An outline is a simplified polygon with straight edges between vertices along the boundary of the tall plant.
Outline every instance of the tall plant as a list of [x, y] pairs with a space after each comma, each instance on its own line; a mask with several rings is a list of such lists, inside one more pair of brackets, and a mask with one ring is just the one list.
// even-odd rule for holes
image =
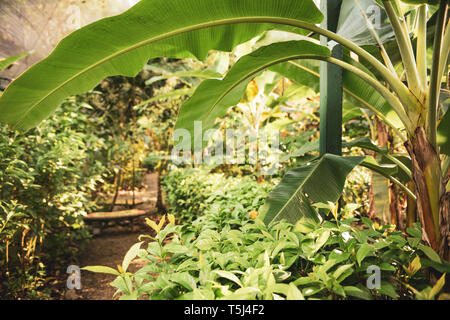
[[[208, 0], [187, 1], [143, 0], [121, 15], [101, 20], [76, 31], [62, 41], [48, 58], [33, 66], [10, 84], [0, 100], [0, 120], [22, 129], [30, 128], [49, 115], [66, 96], [87, 91], [106, 76], [114, 74], [135, 75], [150, 58], [159, 56], [204, 58], [209, 50], [229, 51], [238, 44], [253, 38], [265, 31], [274, 29], [287, 31], [306, 36], [312, 32], [326, 37], [338, 43], [358, 57], [359, 62], [349, 57], [344, 61], [331, 57], [329, 49], [310, 39], [274, 43], [261, 48], [240, 59], [222, 80], [214, 79], [203, 81], [194, 94], [181, 108], [176, 127], [193, 131], [193, 120], [202, 120], [204, 130], [211, 128], [216, 118], [225, 115], [228, 107], [237, 104], [244, 93], [247, 83], [259, 72], [276, 64], [299, 59], [315, 59], [335, 64], [348, 71], [347, 92], [355, 99], [371, 110], [387, 124], [393, 126], [404, 141], [413, 162], [412, 168], [418, 212], [424, 231], [424, 237], [431, 247], [448, 260], [448, 212], [450, 196], [444, 185], [448, 171], [448, 120], [440, 120], [444, 125], [444, 142], [438, 147], [439, 92], [450, 47], [450, 33], [447, 21], [448, 0], [441, 1], [435, 18], [432, 62], [427, 64], [427, 9], [432, 1], [407, 0], [416, 6], [418, 31], [414, 47], [399, 1], [376, 1], [384, 7], [394, 31], [406, 80], [398, 73], [386, 50], [373, 52], [342, 36], [318, 26], [324, 17], [312, 0], [225, 0], [212, 2]], [[315, 183], [305, 183], [304, 179], [291, 179], [297, 175], [308, 174], [307, 179], [320, 178], [322, 174], [314, 174], [320, 167], [330, 168], [343, 162], [341, 158], [325, 156], [305, 171], [297, 170], [286, 179], [295, 190], [286, 201], [307, 200], [302, 188]], [[350, 165], [343, 170], [329, 170], [329, 181], [341, 180], [350, 167], [362, 162], [362, 159], [343, 160]], [[298, 218], [303, 215], [300, 206], [288, 206], [287, 215]], [[269, 198], [267, 217], [281, 217], [274, 212], [279, 205], [271, 207]], [[313, 189], [318, 195], [325, 182], [319, 180]], [[333, 198], [342, 188], [339, 182], [329, 194]], [[392, 113], [402, 123], [394, 127]], [[441, 168], [442, 157], [447, 165]], [[368, 99], [375, 97], [375, 103]], [[432, 71], [428, 76], [427, 67]], [[278, 191], [283, 189], [283, 181]]]

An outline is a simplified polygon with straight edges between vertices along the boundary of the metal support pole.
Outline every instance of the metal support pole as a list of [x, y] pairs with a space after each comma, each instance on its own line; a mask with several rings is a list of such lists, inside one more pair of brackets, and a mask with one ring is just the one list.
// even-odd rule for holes
[[[332, 154], [341, 155], [342, 151], [342, 98], [343, 94], [342, 79], [342, 68], [325, 62], [321, 62], [320, 67], [320, 154], [330, 153]], [[341, 4], [342, 0], [321, 0], [321, 10], [325, 16], [322, 27], [336, 33]], [[343, 55], [342, 46], [334, 42], [329, 43], [326, 37], [320, 36], [321, 45], [328, 45], [334, 58], [341, 59]]]

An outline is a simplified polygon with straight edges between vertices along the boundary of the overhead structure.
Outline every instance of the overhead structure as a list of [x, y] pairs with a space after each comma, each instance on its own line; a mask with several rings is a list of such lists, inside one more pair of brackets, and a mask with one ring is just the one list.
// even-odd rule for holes
[[0, 75], [5, 78], [14, 79], [27, 68], [46, 57], [56, 46], [61, 39], [70, 33], [86, 25], [103, 18], [121, 13], [135, 4], [140, 0], [0, 0], [0, 59], [32, 51], [31, 55], [19, 61], [8, 70]]

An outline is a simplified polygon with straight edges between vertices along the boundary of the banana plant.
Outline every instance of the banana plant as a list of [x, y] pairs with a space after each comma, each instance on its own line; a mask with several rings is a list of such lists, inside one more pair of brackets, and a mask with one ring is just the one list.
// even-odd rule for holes
[[[440, 1], [435, 18], [431, 64], [427, 60], [427, 9], [437, 1], [406, 0], [417, 13], [417, 29], [415, 43], [411, 38], [400, 1], [377, 1], [387, 14], [394, 32], [401, 63], [399, 68], [395, 67], [386, 50], [374, 51], [359, 45], [353, 41], [319, 26], [324, 17], [312, 0], [224, 0], [212, 2], [208, 0], [187, 1], [183, 0], [143, 0], [123, 14], [101, 20], [76, 31], [62, 40], [49, 57], [31, 67], [9, 85], [0, 99], [0, 120], [18, 129], [31, 128], [50, 115], [65, 97], [88, 91], [104, 78], [111, 75], [134, 76], [150, 58], [161, 57], [204, 59], [209, 50], [229, 51], [238, 44], [249, 40], [268, 30], [282, 30], [305, 36], [312, 34], [321, 35], [340, 44], [351, 54], [349, 60], [341, 60], [331, 57], [330, 50], [308, 38], [269, 44], [241, 58], [222, 80], [214, 79], [203, 81], [194, 94], [181, 108], [176, 127], [193, 130], [193, 120], [202, 120], [204, 130], [211, 128], [216, 118], [224, 116], [229, 106], [237, 104], [249, 81], [260, 72], [279, 63], [301, 59], [313, 59], [335, 64], [361, 80], [375, 91], [388, 109], [374, 107], [373, 111], [385, 122], [389, 122], [393, 113], [402, 124], [395, 129], [402, 136], [412, 160], [412, 169], [418, 212], [423, 228], [424, 240], [443, 257], [449, 260], [449, 218], [450, 194], [445, 188], [448, 166], [448, 155], [441, 155], [438, 143], [437, 127], [443, 110], [438, 106], [440, 89], [450, 47], [450, 30], [447, 22], [448, 0]], [[448, 150], [448, 130], [441, 130], [444, 134], [442, 150]], [[354, 97], [365, 103], [352, 89]], [[447, 163], [442, 171], [441, 163]]]

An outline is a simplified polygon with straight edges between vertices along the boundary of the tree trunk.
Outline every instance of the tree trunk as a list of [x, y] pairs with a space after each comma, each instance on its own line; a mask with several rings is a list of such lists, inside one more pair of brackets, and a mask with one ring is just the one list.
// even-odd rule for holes
[[423, 235], [423, 239], [444, 259], [449, 261], [449, 210], [450, 196], [449, 192], [445, 192], [444, 180], [442, 178], [439, 155], [428, 141], [423, 127], [418, 127], [415, 132], [415, 136], [413, 141], [407, 141], [405, 144], [412, 161], [412, 172], [415, 185], [415, 191], [417, 198], [417, 213], [422, 225]]
[[162, 198], [162, 194], [161, 181], [162, 165], [161, 165], [157, 173], [157, 198], [156, 205], [157, 211], [159, 214], [163, 215], [167, 213], [167, 209], [164, 204]]

